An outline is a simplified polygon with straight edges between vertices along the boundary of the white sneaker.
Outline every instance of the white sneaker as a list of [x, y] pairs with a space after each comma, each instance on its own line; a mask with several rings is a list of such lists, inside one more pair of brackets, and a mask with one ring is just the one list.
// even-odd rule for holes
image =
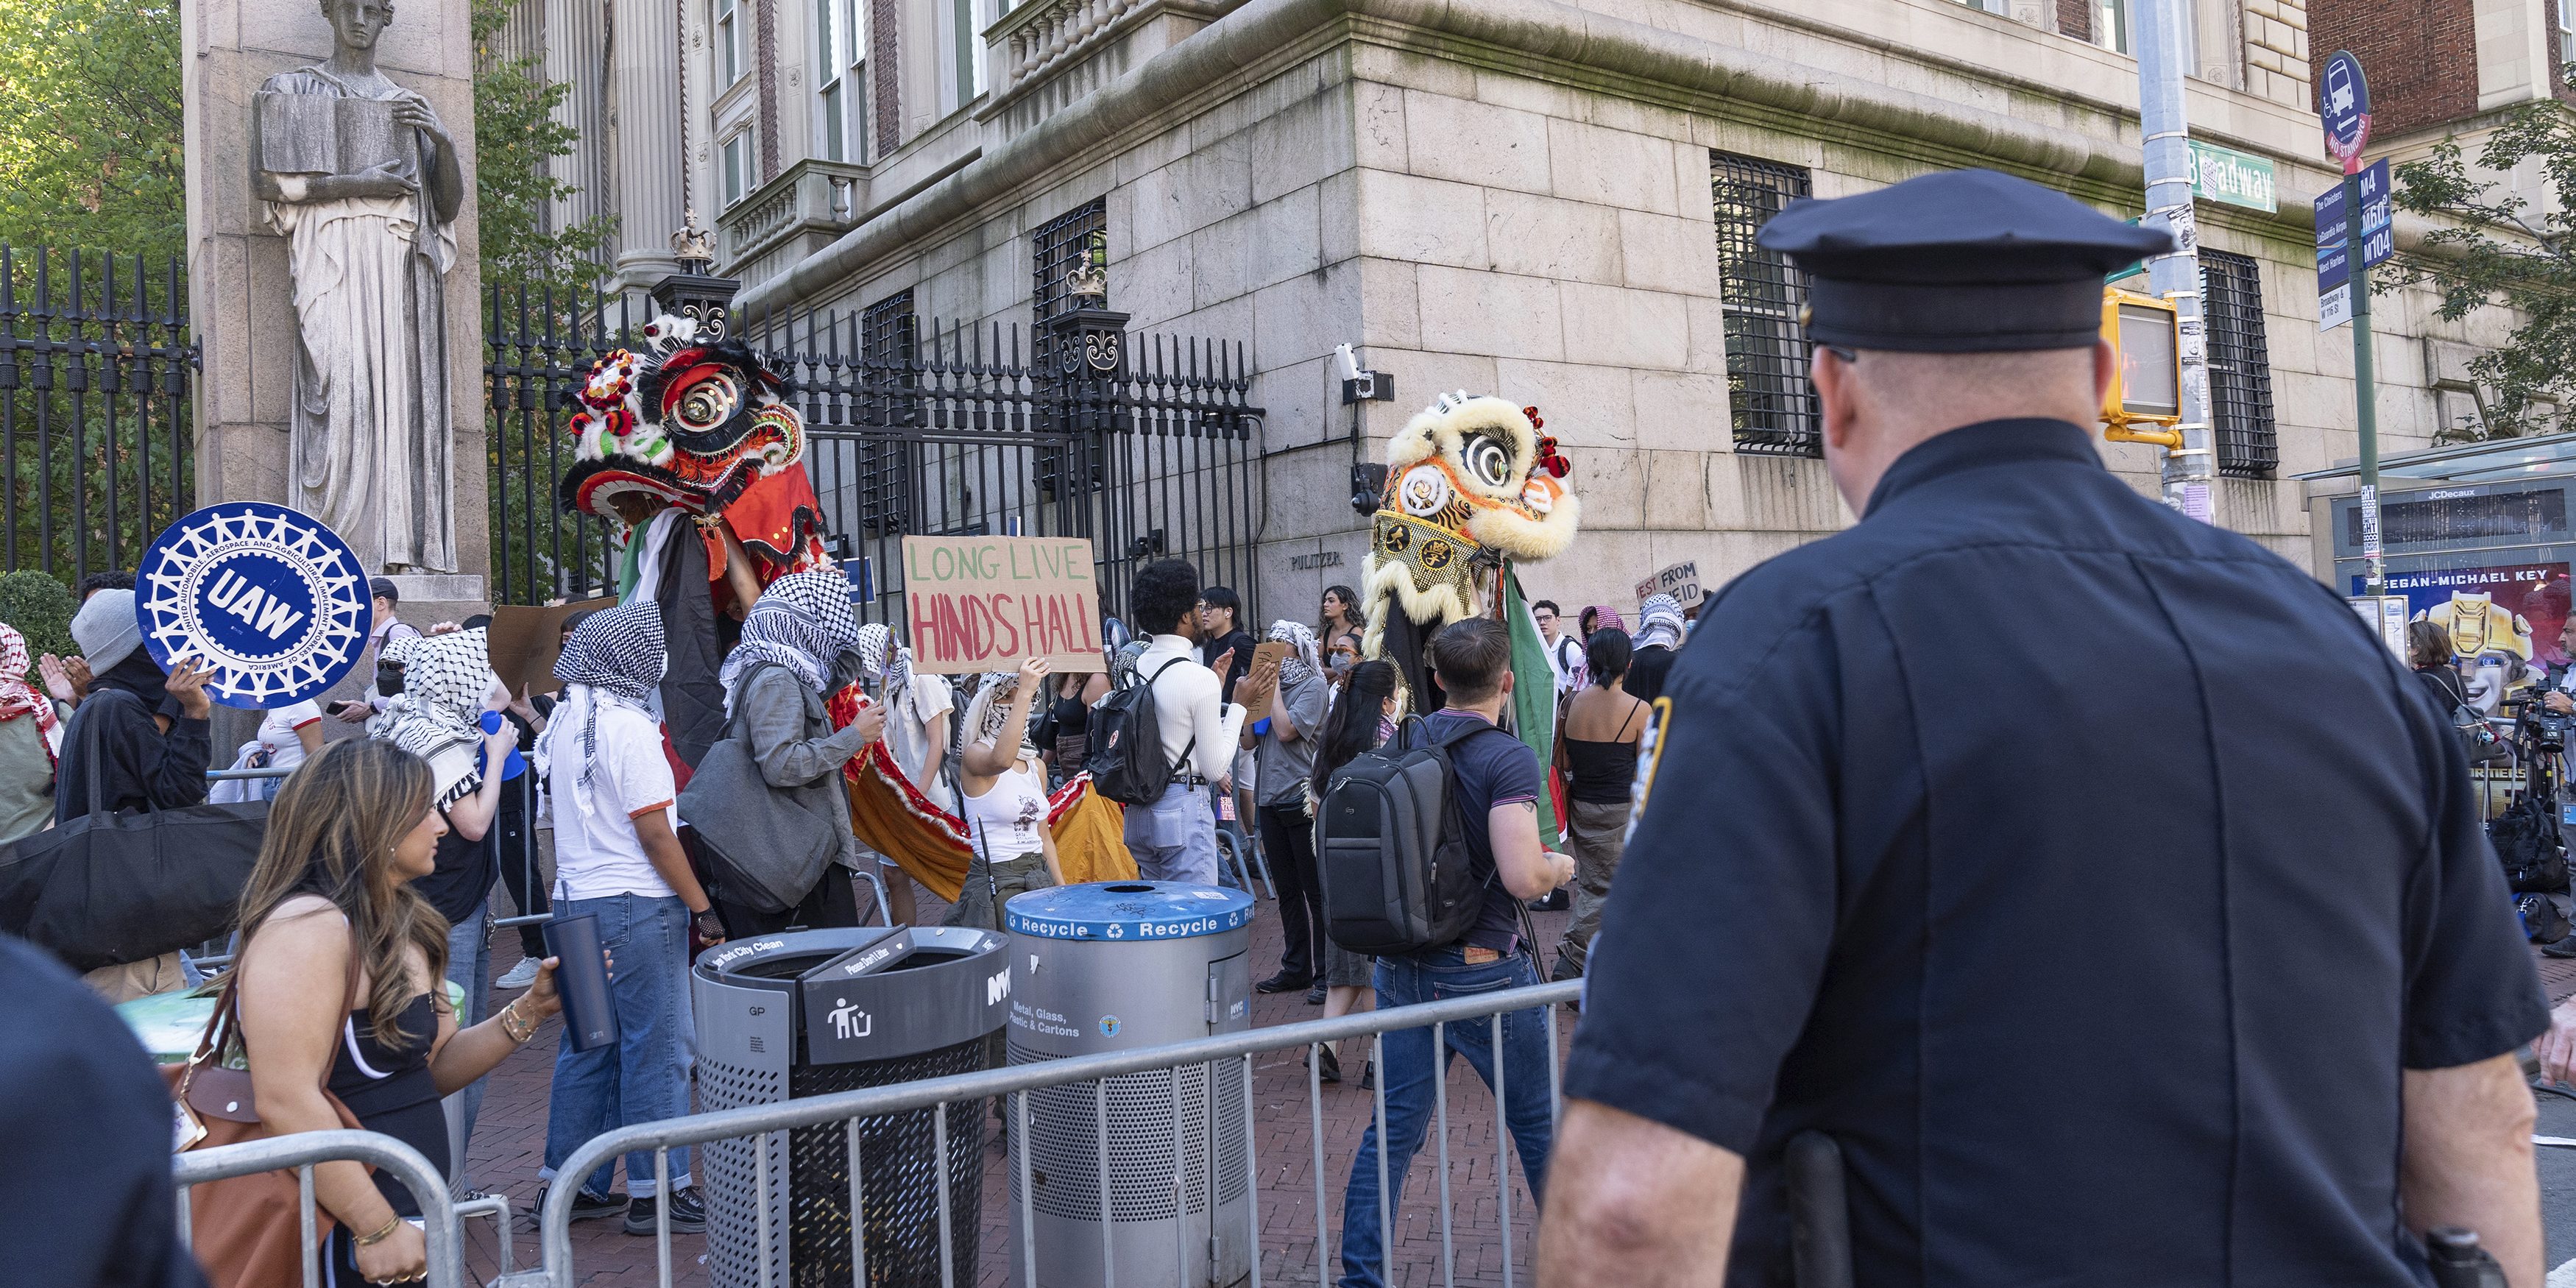
[[494, 987], [502, 989], [521, 989], [533, 986], [540, 967], [539, 960], [532, 957], [523, 957], [518, 964], [494, 982]]

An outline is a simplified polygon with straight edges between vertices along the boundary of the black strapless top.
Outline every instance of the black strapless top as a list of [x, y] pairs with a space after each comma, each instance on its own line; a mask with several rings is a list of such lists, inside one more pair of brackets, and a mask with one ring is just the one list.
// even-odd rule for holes
[[[401, 1044], [390, 1048], [375, 1039], [370, 1011], [363, 1007], [347, 1015], [328, 1083], [329, 1090], [346, 1105], [364, 1129], [394, 1137], [420, 1151], [444, 1177], [452, 1173], [447, 1125], [428, 1062], [438, 1022], [431, 994], [417, 995], [400, 1014], [398, 1026], [405, 1036]], [[405, 1217], [420, 1215], [419, 1207], [405, 1187], [381, 1169], [375, 1175], [381, 1194]]]

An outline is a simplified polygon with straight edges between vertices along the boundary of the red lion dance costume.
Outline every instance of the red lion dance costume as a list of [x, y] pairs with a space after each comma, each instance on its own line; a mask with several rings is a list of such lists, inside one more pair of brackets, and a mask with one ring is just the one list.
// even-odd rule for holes
[[[721, 322], [665, 314], [643, 328], [641, 351], [615, 350], [595, 362], [579, 395], [584, 406], [568, 423], [577, 458], [558, 486], [563, 505], [629, 525], [629, 539], [619, 580], [622, 598], [647, 597], [660, 604], [671, 658], [660, 696], [675, 757], [691, 768], [723, 732], [723, 693], [716, 677], [732, 622], [746, 609], [727, 574], [726, 529], [740, 542], [755, 586], [827, 564], [820, 503], [802, 463], [806, 442], [801, 417], [784, 399], [785, 383], [748, 345], [723, 335]], [[964, 821], [909, 780], [880, 739], [845, 767], [856, 835], [946, 901], [956, 900], [974, 846]], [[1092, 792], [1086, 775], [1052, 794], [1049, 819], [1067, 881], [1133, 879], [1136, 870], [1122, 843], [1119, 807]], [[866, 698], [861, 683], [884, 684], [908, 670], [908, 653], [890, 644], [862, 678], [826, 703], [835, 727], [847, 725]]]

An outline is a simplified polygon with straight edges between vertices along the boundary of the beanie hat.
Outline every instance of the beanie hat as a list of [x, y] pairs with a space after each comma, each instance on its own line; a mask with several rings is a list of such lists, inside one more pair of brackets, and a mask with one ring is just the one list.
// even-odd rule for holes
[[129, 657], [141, 644], [141, 633], [136, 611], [136, 596], [132, 590], [114, 589], [98, 591], [83, 603], [71, 622], [70, 632], [94, 675], [103, 673]]

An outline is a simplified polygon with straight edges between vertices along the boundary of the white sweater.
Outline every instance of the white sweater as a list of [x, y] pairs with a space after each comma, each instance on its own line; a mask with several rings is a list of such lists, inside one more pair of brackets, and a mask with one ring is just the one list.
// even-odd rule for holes
[[[1198, 661], [1198, 648], [1179, 635], [1156, 634], [1138, 662], [1138, 677], [1152, 677], [1158, 725], [1166, 762], [1181, 767], [1177, 772], [1193, 772], [1213, 782], [1225, 776], [1231, 768], [1245, 713], [1240, 705], [1223, 702], [1219, 676]], [[1186, 747], [1191, 761], [1180, 765]]]

